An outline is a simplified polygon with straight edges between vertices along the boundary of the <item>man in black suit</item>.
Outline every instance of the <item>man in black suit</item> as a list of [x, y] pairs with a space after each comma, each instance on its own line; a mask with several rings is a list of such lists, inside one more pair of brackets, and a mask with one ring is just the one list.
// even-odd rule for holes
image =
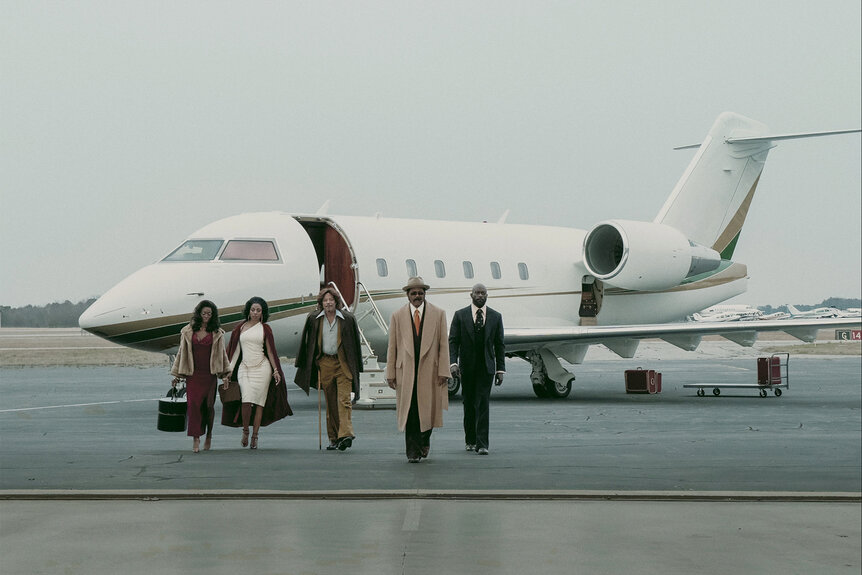
[[485, 305], [487, 300], [487, 288], [482, 284], [475, 284], [471, 292], [472, 304], [455, 312], [449, 332], [450, 371], [453, 377], [461, 378], [466, 451], [475, 451], [481, 455], [487, 455], [489, 444], [489, 404], [492, 382], [498, 385], [502, 384], [505, 372], [504, 328], [501, 314]]

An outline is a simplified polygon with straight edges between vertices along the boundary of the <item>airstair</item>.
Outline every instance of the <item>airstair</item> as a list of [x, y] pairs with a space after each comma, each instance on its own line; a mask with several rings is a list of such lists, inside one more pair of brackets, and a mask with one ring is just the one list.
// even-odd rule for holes
[[[363, 367], [359, 382], [360, 398], [355, 402], [355, 407], [371, 409], [378, 408], [394, 408], [396, 403], [395, 391], [390, 388], [385, 380], [384, 371], [378, 363], [377, 356], [366, 334], [377, 332], [382, 335], [384, 342], [388, 336], [388, 326], [383, 316], [366, 287], [361, 282], [357, 282], [359, 293], [353, 312], [359, 332]], [[336, 291], [343, 307], [349, 307], [334, 281], [327, 284]]]

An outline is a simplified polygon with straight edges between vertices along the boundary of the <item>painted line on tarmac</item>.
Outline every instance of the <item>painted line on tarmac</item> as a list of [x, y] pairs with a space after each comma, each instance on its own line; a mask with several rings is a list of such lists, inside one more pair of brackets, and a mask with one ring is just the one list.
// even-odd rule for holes
[[123, 490], [72, 490], [10, 489], [0, 491], [0, 500], [136, 500], [151, 501], [174, 500], [324, 500], [341, 501], [409, 500], [417, 502], [417, 507], [407, 509], [402, 529], [407, 530], [418, 525], [421, 513], [418, 500], [471, 500], [526, 501], [530, 500], [591, 501], [634, 501], [725, 502], [729, 503], [756, 502], [862, 503], [862, 492], [724, 491], [644, 491], [588, 490], [446, 490], [420, 489], [388, 490], [317, 490], [299, 491], [271, 490]]
[[99, 402], [90, 403], [70, 404], [47, 406], [20, 408], [6, 409], [0, 410], [0, 413], [19, 412], [49, 409], [56, 409], [74, 407], [81, 407], [116, 404], [140, 402], [155, 401], [160, 398], [155, 399], [143, 399], [123, 400]]
[[415, 499], [411, 499], [408, 503], [402, 528], [402, 531], [418, 531], [419, 527], [421, 511], [421, 505], [419, 501]]
[[91, 350], [102, 349], [118, 351], [125, 351], [125, 348], [113, 346], [85, 346], [55, 347], [28, 347], [0, 348], [0, 351], [42, 351], [65, 350]]

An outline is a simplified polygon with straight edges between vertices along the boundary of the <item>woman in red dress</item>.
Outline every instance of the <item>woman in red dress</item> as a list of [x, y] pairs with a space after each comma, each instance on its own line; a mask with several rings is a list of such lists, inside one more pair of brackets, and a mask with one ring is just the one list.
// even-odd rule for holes
[[177, 354], [171, 370], [174, 386], [182, 380], [186, 381], [186, 390], [188, 425], [187, 434], [193, 437], [193, 452], [197, 453], [200, 449], [200, 436], [205, 434], [204, 450], [209, 450], [211, 446], [214, 417], [214, 409], [217, 378], [224, 378], [227, 384], [230, 368], [224, 345], [224, 332], [220, 327], [217, 306], [212, 302], [204, 299], [195, 308], [190, 323], [181, 330], [181, 338]]

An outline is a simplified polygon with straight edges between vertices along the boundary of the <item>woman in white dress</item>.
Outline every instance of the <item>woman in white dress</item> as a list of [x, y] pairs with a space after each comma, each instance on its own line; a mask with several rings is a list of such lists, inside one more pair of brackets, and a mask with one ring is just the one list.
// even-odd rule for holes
[[[249, 446], [249, 423], [252, 422], [251, 449], [257, 449], [259, 431], [265, 409], [274, 403], [268, 400], [271, 379], [278, 388], [284, 378], [274, 343], [271, 328], [266, 324], [269, 314], [266, 301], [258, 297], [253, 297], [246, 304], [244, 310], [245, 321], [233, 329], [228, 350], [231, 372], [240, 386], [242, 398], [241, 417], [243, 432], [241, 443], [242, 447]], [[284, 404], [287, 405], [286, 395], [280, 388], [276, 390], [284, 395]], [[275, 420], [291, 414], [288, 406], [288, 412]], [[272, 422], [268, 420], [264, 425]]]

